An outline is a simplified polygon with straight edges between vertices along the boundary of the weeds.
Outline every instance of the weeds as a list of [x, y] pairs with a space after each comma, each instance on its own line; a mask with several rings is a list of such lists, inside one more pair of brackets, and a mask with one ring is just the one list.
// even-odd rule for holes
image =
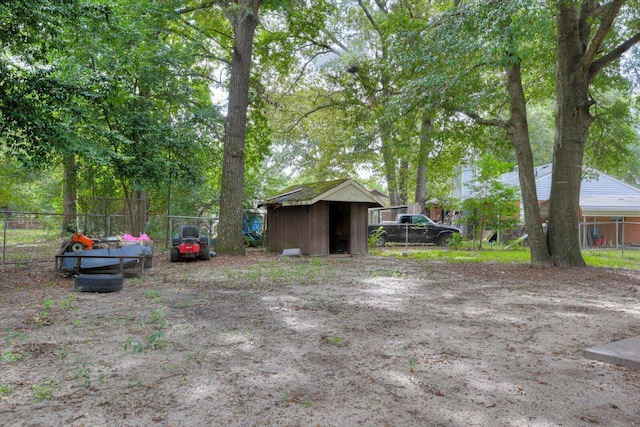
[[26, 339], [26, 334], [20, 332], [14, 331], [8, 328], [5, 328], [4, 341], [7, 345], [14, 343], [16, 339], [20, 339], [22, 340]]
[[16, 362], [22, 359], [22, 354], [20, 353], [14, 353], [10, 351], [8, 351], [0, 355], [0, 362]]
[[76, 364], [78, 367], [78, 371], [74, 374], [73, 379], [80, 380], [85, 388], [89, 388], [91, 385], [91, 377], [92, 369], [89, 367], [89, 363], [87, 359], [78, 357], [76, 360]]
[[146, 323], [152, 324], [154, 323], [158, 323], [162, 327], [165, 325], [164, 314], [162, 310], [161, 309], [157, 309], [151, 313]]
[[13, 391], [13, 387], [11, 384], [1, 383], [0, 384], [0, 395], [6, 396], [7, 395], [11, 394]]
[[146, 298], [151, 299], [158, 304], [163, 302], [163, 299], [159, 291], [155, 290], [146, 290], [144, 294]]
[[161, 339], [164, 335], [164, 331], [158, 331], [145, 337], [146, 341], [140, 341], [134, 340], [130, 338], [125, 341], [124, 347], [124, 351], [126, 351], [130, 348], [137, 353], [142, 353], [142, 352], [154, 349], [161, 349], [166, 347], [168, 343], [168, 340]]
[[332, 344], [337, 346], [341, 346], [345, 345], [345, 339], [339, 336], [333, 336], [330, 341], [331, 341]]
[[72, 308], [72, 303], [74, 299], [74, 295], [70, 293], [66, 298], [60, 301], [58, 301], [57, 305], [58, 309], [62, 310], [66, 310]]
[[31, 386], [33, 397], [34, 402], [38, 402], [44, 400], [53, 399], [53, 389], [51, 380], [44, 381], [44, 385], [35, 384]]

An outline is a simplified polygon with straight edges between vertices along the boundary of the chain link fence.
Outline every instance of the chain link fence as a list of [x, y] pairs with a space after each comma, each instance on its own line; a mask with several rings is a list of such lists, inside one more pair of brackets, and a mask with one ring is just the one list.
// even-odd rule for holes
[[[14, 264], [38, 262], [55, 262], [55, 256], [59, 253], [64, 241], [70, 239], [74, 233], [65, 223], [65, 217], [59, 213], [47, 213], [0, 211], [1, 243], [1, 252], [2, 264]], [[179, 234], [182, 225], [197, 225], [202, 233], [209, 236], [211, 242], [216, 235], [217, 218], [210, 218], [183, 216], [152, 215], [147, 217], [143, 229], [152, 241], [155, 254], [171, 247], [171, 237]], [[122, 235], [126, 233], [139, 237], [130, 231], [132, 222], [130, 216], [119, 214], [94, 214], [85, 213], [78, 215], [74, 222], [77, 226], [77, 230], [88, 237], [96, 239]]]

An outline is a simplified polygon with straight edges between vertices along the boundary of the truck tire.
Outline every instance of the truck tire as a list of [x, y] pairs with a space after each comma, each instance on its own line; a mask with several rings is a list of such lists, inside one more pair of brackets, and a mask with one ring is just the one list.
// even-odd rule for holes
[[376, 235], [375, 244], [376, 246], [381, 247], [385, 246], [386, 242], [386, 233], [385, 235], [384, 233], [377, 236]]
[[95, 292], [102, 293], [119, 291], [123, 289], [123, 276], [120, 274], [89, 274], [85, 275], [79, 275], [74, 277], [74, 287], [77, 292]]
[[170, 258], [171, 262], [175, 262], [179, 261], [179, 248], [177, 247], [172, 247], [171, 250], [170, 254]]
[[441, 235], [438, 240], [438, 245], [445, 246], [451, 246], [453, 243], [453, 235], [449, 233], [447, 233]]

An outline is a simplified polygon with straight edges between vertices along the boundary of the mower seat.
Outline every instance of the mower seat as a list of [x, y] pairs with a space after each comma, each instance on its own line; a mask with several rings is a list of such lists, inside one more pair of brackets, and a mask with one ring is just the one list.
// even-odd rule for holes
[[183, 241], [191, 241], [196, 242], [199, 237], [199, 230], [197, 226], [184, 226], [182, 229], [182, 236], [181, 236]]

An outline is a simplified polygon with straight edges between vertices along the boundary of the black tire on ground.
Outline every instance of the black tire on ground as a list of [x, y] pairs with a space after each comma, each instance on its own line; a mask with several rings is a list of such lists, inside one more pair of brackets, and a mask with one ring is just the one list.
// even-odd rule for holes
[[175, 262], [179, 261], [179, 248], [177, 247], [172, 247], [171, 250], [170, 256], [171, 262]]
[[74, 277], [74, 287], [77, 292], [97, 292], [102, 293], [119, 291], [123, 289], [123, 276], [120, 274], [88, 274], [84, 275], [79, 275]]
[[209, 260], [210, 258], [210, 250], [208, 245], [207, 244], [203, 244], [202, 246], [201, 244], [201, 259], [204, 260]]

